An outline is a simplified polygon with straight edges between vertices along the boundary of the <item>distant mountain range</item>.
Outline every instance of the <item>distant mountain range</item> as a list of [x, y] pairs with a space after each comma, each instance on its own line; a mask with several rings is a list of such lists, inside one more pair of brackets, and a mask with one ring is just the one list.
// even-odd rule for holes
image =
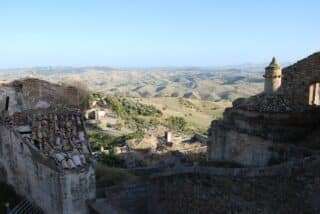
[[182, 67], [168, 67], [144, 69], [115, 69], [108, 67], [83, 67], [79, 68], [69, 67], [39, 67], [23, 69], [15, 69], [1, 70], [0, 75], [0, 79], [9, 81], [16, 79], [27, 77], [35, 77], [48, 80], [54, 82], [60, 82], [80, 80], [87, 84], [90, 89], [94, 91], [100, 91], [121, 96], [140, 97], [182, 97], [190, 99], [198, 99], [214, 101], [227, 100], [232, 100], [238, 97], [246, 97], [257, 93], [262, 90], [263, 80], [262, 75], [264, 67], [256, 65], [245, 65], [248, 67], [228, 68]]
[[[120, 67], [98, 66], [85, 66], [81, 67], [71, 66], [45, 66], [37, 67], [15, 68], [0, 68], [0, 72], [20, 72], [33, 71], [39, 73], [62, 72], [82, 72], [88, 70], [93, 70], [114, 71], [118, 70], [137, 71], [145, 72], [156, 71], [204, 71], [202, 72], [211, 71], [219, 71], [224, 70], [222, 71], [232, 70], [230, 71], [239, 70], [251, 72], [259, 72], [263, 71], [265, 67], [270, 63], [267, 62], [265, 63], [256, 64], [254, 63], [248, 63], [232, 65], [216, 66], [171, 66], [139, 67]], [[280, 64], [285, 67], [293, 63], [289, 62], [284, 62]]]

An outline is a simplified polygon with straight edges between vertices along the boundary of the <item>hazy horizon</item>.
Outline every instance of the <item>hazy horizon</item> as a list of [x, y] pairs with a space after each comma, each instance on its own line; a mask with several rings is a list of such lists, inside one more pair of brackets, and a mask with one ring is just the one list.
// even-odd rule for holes
[[1, 28], [0, 41], [0, 68], [22, 68], [55, 66], [64, 67], [105, 66], [118, 68], [143, 67], [217, 67], [244, 64], [264, 64], [269, 62], [272, 56], [276, 56], [279, 62], [294, 62], [319, 50], [320, 38], [320, 29], [314, 24], [320, 21], [320, 2], [313, 0], [305, 1], [299, 0], [294, 2], [286, 0], [280, 2], [247, 0], [239, 1], [184, 1], [180, 0], [174, 1], [165, 0], [160, 2], [142, 1], [91, 1], [44, 1], [36, 0], [24, 1], [12, 0], [3, 2], [0, 11], [0, 24]]
[[[255, 67], [263, 68], [267, 66], [270, 62], [255, 63], [245, 62], [247, 63], [235, 64], [228, 64], [216, 66], [187, 65], [179, 65], [169, 66], [171, 65], [165, 66], [119, 66], [97, 65], [82, 65], [78, 66], [70, 65], [53, 65], [55, 66], [47, 65], [36, 66], [14, 67], [0, 67], [0, 71], [9, 70], [13, 70], [40, 69], [77, 69], [96, 68], [116, 70], [152, 70], [152, 69], [156, 70], [167, 69], [171, 70], [177, 69], [181, 70], [182, 69], [215, 69], [213, 70], [220, 69], [237, 69]], [[293, 62], [279, 62], [279, 64], [283, 67], [285, 67], [289, 65], [295, 63]]]

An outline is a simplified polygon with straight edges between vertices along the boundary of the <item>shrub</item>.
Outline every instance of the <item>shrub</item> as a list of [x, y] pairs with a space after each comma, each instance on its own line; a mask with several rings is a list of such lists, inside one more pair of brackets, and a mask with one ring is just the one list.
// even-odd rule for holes
[[131, 133], [126, 136], [126, 140], [136, 139], [137, 140], [142, 140], [143, 136], [144, 138], [144, 133], [140, 131], [136, 131], [136, 132]]
[[178, 131], [184, 131], [187, 124], [187, 123], [183, 117], [171, 116], [170, 117], [166, 119], [166, 124], [165, 124], [168, 128]]
[[117, 137], [112, 136], [107, 134], [103, 132], [97, 131], [88, 131], [89, 141], [92, 142], [92, 147], [93, 151], [99, 151], [101, 146], [102, 146], [106, 148], [111, 148], [115, 141]]
[[98, 99], [102, 99], [103, 97], [103, 93], [101, 92], [95, 92], [92, 94], [93, 98]]
[[161, 116], [162, 112], [153, 106], [151, 105], [146, 105], [123, 98], [116, 97], [114, 96], [109, 95], [105, 97], [105, 100], [108, 106], [114, 111], [122, 118], [135, 117], [139, 115], [146, 116]]
[[115, 168], [109, 167], [105, 165], [98, 163], [96, 166], [96, 183], [97, 187], [106, 187], [120, 184], [133, 182], [137, 180], [138, 178], [134, 175], [130, 173], [125, 169]]
[[108, 154], [102, 153], [100, 159], [101, 157], [100, 162], [108, 166], [121, 168], [125, 168], [126, 167], [125, 160], [120, 157], [113, 152], [112, 152]]
[[88, 131], [89, 140], [92, 144], [92, 147], [93, 151], [99, 151], [101, 146], [108, 149], [112, 149], [116, 146], [123, 146], [125, 145], [127, 140], [133, 139], [137, 139], [140, 140], [143, 138], [144, 134], [143, 132], [139, 131], [131, 133], [127, 135], [119, 136], [112, 136], [103, 132], [93, 131]]

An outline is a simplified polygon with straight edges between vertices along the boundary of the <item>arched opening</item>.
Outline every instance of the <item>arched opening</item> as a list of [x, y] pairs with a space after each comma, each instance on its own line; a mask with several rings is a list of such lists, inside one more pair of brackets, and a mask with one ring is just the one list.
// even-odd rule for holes
[[319, 84], [320, 86], [319, 82], [315, 82], [315, 83], [310, 84], [309, 89], [309, 105], [317, 106], [320, 105], [320, 89]]

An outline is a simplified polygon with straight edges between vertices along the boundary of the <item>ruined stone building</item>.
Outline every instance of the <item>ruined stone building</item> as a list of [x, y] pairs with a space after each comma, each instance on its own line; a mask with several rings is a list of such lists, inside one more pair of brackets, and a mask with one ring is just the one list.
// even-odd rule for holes
[[240, 163], [249, 166], [262, 166], [306, 156], [320, 148], [320, 90], [319, 86], [320, 80], [320, 51], [306, 58], [301, 60], [294, 64], [283, 69], [279, 65], [274, 58], [265, 71], [265, 84], [264, 91], [260, 94], [247, 98], [241, 98], [234, 101], [232, 107], [226, 109], [222, 119], [213, 121], [209, 132], [210, 138], [208, 144], [208, 155], [210, 160], [217, 161], [228, 161]]
[[[95, 197], [95, 175], [90, 145], [89, 145], [81, 113], [78, 109], [74, 108], [64, 95], [65, 89], [60, 86], [36, 79], [28, 79], [5, 84], [0, 87], [0, 107], [1, 111], [0, 130], [0, 174], [1, 179], [14, 187], [17, 193], [36, 202], [38, 206], [42, 208], [45, 213], [88, 213], [87, 202]], [[68, 90], [70, 96], [76, 96], [76, 94], [70, 95], [70, 93], [78, 93], [74, 90]]]

